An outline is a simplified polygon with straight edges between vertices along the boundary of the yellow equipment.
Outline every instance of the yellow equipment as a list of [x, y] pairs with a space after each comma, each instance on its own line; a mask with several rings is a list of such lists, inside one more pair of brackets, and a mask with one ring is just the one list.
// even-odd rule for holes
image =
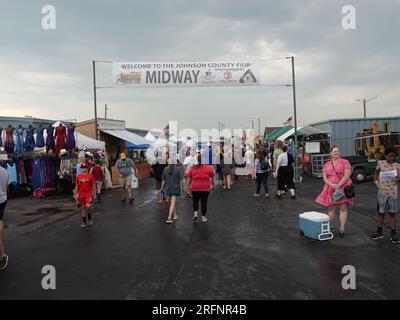
[[363, 131], [356, 139], [356, 149], [358, 155], [366, 155], [377, 160], [381, 160], [385, 158], [384, 157], [385, 147], [393, 146], [400, 152], [400, 144], [399, 133], [395, 132], [391, 132], [391, 126], [389, 122], [384, 122], [384, 130], [380, 132], [378, 124], [379, 123], [373, 122], [371, 128], [365, 129]]

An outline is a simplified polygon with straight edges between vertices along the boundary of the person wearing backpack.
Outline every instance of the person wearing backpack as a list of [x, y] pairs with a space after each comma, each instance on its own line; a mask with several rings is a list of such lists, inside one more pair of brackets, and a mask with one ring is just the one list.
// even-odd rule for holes
[[264, 153], [258, 153], [256, 157], [254, 165], [253, 176], [256, 180], [256, 194], [255, 192], [254, 196], [259, 198], [262, 184], [265, 192], [265, 195], [268, 199], [269, 195], [268, 186], [268, 178], [270, 167], [269, 163], [268, 161], [263, 154]]

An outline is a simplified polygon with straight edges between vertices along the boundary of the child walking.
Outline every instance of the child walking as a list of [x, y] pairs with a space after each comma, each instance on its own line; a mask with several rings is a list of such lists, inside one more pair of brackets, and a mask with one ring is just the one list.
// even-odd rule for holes
[[76, 199], [79, 203], [81, 208], [81, 213], [82, 221], [81, 228], [85, 228], [92, 225], [91, 207], [92, 197], [96, 200], [96, 188], [95, 179], [93, 175], [88, 173], [88, 167], [87, 163], [81, 163], [81, 174], [78, 175], [76, 179], [76, 185], [75, 189]]

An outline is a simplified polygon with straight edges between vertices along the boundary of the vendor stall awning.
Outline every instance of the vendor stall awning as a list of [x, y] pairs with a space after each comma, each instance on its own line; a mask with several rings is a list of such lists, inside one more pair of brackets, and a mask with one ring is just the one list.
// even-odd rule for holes
[[[324, 132], [318, 129], [311, 126], [303, 126], [298, 128], [298, 136], [306, 136], [314, 134], [324, 133]], [[276, 139], [283, 141], [290, 137], [294, 135], [295, 129], [293, 128], [283, 134], [279, 137]]]
[[84, 147], [85, 147], [89, 149], [97, 149], [104, 150], [105, 148], [105, 142], [96, 140], [86, 136], [78, 132], [75, 132], [75, 134], [76, 144], [79, 149], [81, 149]]
[[144, 138], [138, 135], [126, 130], [101, 130], [101, 131], [116, 137], [129, 143], [132, 144], [131, 146], [137, 149], [139, 147], [143, 149], [145, 149], [149, 147], [150, 146], [148, 141]]
[[278, 136], [279, 137], [285, 133], [293, 128], [292, 126], [287, 126], [277, 129], [271, 133], [268, 137], [269, 142], [278, 140]]

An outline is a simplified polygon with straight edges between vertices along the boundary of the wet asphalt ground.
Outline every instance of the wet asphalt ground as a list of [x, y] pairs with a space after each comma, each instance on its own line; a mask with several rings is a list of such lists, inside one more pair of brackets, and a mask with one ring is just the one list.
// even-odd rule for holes
[[[5, 243], [10, 259], [8, 269], [0, 273], [0, 299], [196, 299], [400, 299], [400, 245], [392, 245], [389, 240], [389, 230], [385, 229], [386, 238], [377, 242], [370, 240], [369, 236], [375, 229], [376, 189], [371, 182], [356, 186], [357, 197], [355, 206], [349, 210], [347, 237], [321, 242], [300, 236], [297, 216], [304, 211], [325, 211], [313, 202], [322, 187], [322, 180], [307, 177], [298, 185], [297, 200], [291, 200], [287, 194], [281, 200], [252, 197], [256, 185], [241, 177], [230, 191], [217, 188], [212, 192], [209, 202], [209, 222], [192, 225], [191, 199], [181, 198], [178, 205], [179, 220], [172, 225], [165, 225], [169, 205], [156, 204], [153, 181], [144, 182], [135, 196], [135, 205], [121, 203], [119, 190], [108, 191], [103, 197], [103, 204], [94, 206], [94, 225], [88, 229], [81, 229], [79, 213], [69, 197], [63, 197], [40, 200], [10, 200]], [[43, 290], [41, 283], [44, 276], [41, 272], [43, 265], [53, 265], [56, 270], [56, 290]], [[342, 268], [346, 265], [353, 265], [356, 271], [356, 290], [342, 289]], [[275, 181], [270, 179], [270, 194], [275, 195]]]

